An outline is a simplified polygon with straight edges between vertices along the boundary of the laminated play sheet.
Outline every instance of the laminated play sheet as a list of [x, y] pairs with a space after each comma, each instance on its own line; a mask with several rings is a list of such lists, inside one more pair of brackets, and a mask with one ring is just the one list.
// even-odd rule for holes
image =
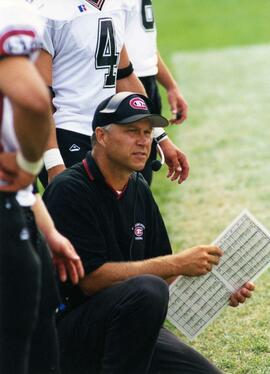
[[242, 286], [248, 281], [254, 281], [270, 264], [270, 232], [261, 224], [245, 209], [221, 234], [212, 244], [219, 246], [223, 250], [224, 254], [221, 258], [219, 265], [214, 267], [212, 271], [206, 275], [197, 277], [178, 277], [170, 287], [170, 298], [167, 319], [191, 340], [198, 336], [219, 314], [228, 305], [228, 301], [231, 294]]

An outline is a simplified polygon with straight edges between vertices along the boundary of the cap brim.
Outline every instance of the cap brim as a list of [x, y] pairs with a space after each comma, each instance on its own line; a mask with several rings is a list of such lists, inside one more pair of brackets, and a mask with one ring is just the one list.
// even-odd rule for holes
[[152, 114], [138, 114], [140, 115], [136, 115], [128, 117], [125, 118], [120, 121], [114, 122], [116, 124], [128, 124], [139, 121], [145, 119], [149, 120], [150, 124], [151, 122], [152, 127], [165, 127], [169, 125], [169, 124], [168, 120], [164, 117], [160, 115]]

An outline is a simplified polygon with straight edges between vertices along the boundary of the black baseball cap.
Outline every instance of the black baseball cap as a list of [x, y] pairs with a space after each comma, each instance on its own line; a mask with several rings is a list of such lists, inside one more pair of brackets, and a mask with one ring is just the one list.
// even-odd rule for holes
[[106, 99], [99, 104], [95, 112], [94, 117], [92, 122], [93, 132], [98, 127], [102, 127], [106, 126], [110, 124], [128, 124], [144, 119], [148, 119], [152, 126], [153, 127], [165, 127], [169, 125], [168, 120], [164, 117], [160, 115], [151, 113], [152, 103], [150, 99], [143, 95], [130, 92], [120, 92]]

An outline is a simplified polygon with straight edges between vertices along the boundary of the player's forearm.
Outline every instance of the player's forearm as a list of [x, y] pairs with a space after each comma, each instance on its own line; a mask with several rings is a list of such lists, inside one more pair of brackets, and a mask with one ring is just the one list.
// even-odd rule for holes
[[158, 70], [157, 79], [160, 84], [167, 90], [177, 87], [177, 84], [174, 78], [170, 72], [168, 68], [163, 60], [159, 54], [158, 52]]
[[181, 266], [178, 262], [177, 255], [169, 255], [141, 261], [113, 263], [107, 263], [103, 265], [91, 274], [85, 276], [85, 277], [80, 283], [80, 287], [85, 294], [90, 295], [109, 287], [117, 283], [125, 280], [131, 277], [146, 274], [150, 274], [158, 276], [166, 280], [181, 274]]
[[14, 113], [14, 128], [24, 156], [29, 161], [35, 161], [41, 157], [47, 142], [52, 119], [50, 112], [50, 100], [48, 91], [42, 79], [31, 62], [24, 57], [8, 57], [1, 61], [0, 89], [4, 95], [8, 97], [11, 103]]
[[34, 205], [32, 206], [32, 210], [34, 214], [37, 225], [42, 233], [43, 233], [45, 237], [48, 236], [51, 231], [55, 229], [55, 227], [52, 219], [44, 203], [39, 194], [36, 194], [36, 201]]
[[49, 108], [43, 112], [38, 112], [38, 113], [34, 110], [32, 111], [28, 109], [21, 107], [15, 104], [13, 105], [14, 123], [15, 130], [18, 141], [20, 145], [21, 150], [24, 156], [27, 160], [32, 162], [36, 161], [42, 157], [46, 147], [47, 141], [48, 143], [49, 130], [52, 124], [52, 117]]
[[[116, 82], [116, 92], [128, 91], [133, 92], [139, 93], [147, 96], [146, 92], [143, 85], [139, 79], [135, 74], [133, 71], [131, 74], [122, 79], [118, 79]], [[124, 45], [121, 51], [119, 64], [118, 68], [119, 70], [124, 69], [125, 69], [129, 66], [130, 62], [128, 54], [125, 46]]]
[[116, 89], [117, 92], [127, 91], [134, 92], [147, 96], [145, 89], [143, 85], [139, 79], [135, 74], [136, 73], [133, 73], [127, 77], [123, 79], [117, 80]]

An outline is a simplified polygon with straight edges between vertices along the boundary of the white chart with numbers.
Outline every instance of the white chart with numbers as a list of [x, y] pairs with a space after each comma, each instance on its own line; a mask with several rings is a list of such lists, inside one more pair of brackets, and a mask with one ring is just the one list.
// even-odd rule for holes
[[221, 248], [224, 253], [218, 266], [215, 266], [211, 273], [204, 276], [196, 277], [179, 277], [170, 287], [170, 298], [167, 319], [181, 331], [185, 335], [192, 340], [202, 332], [209, 323], [213, 321], [223, 309], [227, 306], [230, 295], [248, 281], [256, 279], [270, 264], [270, 232], [261, 224], [245, 209], [222, 233], [213, 243]]

